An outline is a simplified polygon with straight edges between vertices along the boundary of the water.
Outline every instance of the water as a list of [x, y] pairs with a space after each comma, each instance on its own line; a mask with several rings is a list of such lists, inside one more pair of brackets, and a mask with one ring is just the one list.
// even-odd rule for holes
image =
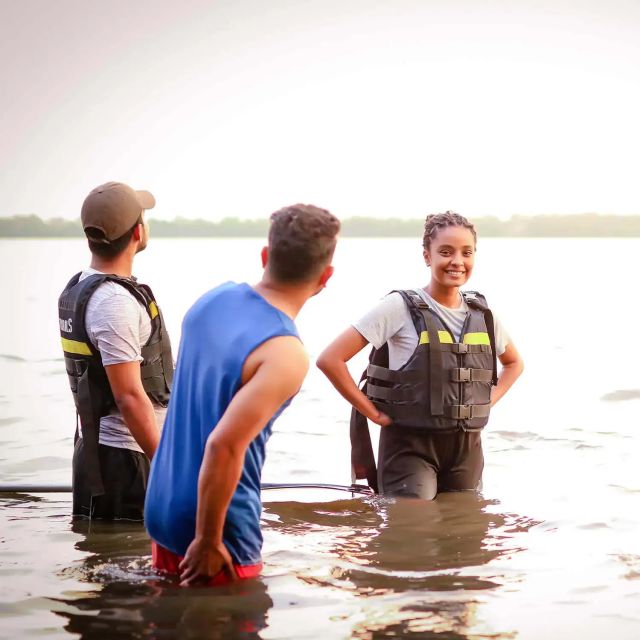
[[[152, 573], [148, 538], [139, 524], [71, 522], [69, 495], [0, 496], [0, 637], [165, 638], [376, 638], [404, 636], [420, 638], [640, 638], [640, 499], [638, 413], [640, 406], [639, 355], [633, 327], [640, 307], [632, 287], [639, 241], [618, 239], [481, 239], [476, 270], [469, 286], [485, 293], [524, 356], [527, 370], [516, 386], [497, 406], [484, 436], [486, 466], [482, 496], [443, 493], [435, 502], [420, 504], [317, 490], [264, 492], [265, 570], [262, 579], [226, 588], [185, 590]], [[55, 305], [61, 286], [88, 260], [83, 242], [72, 240], [0, 240], [0, 283], [4, 302], [0, 322], [0, 483], [69, 483], [74, 417], [60, 352]], [[304, 307], [298, 324], [312, 359], [340, 331], [389, 289], [426, 283], [419, 240], [342, 240], [336, 258], [336, 273], [327, 290]], [[298, 398], [276, 424], [263, 480], [349, 484], [348, 407], [319, 372], [312, 369]], [[156, 240], [137, 259], [136, 275], [150, 283], [163, 306], [172, 337], [177, 344], [182, 314], [199, 294], [224, 279], [258, 281], [261, 240]], [[353, 375], [360, 375], [367, 355], [363, 354], [352, 365]]]

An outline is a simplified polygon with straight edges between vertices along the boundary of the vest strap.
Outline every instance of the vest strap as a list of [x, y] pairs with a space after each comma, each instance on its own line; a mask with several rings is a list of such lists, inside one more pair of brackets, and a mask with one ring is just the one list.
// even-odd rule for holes
[[151, 344], [142, 346], [141, 349], [141, 354], [144, 360], [153, 362], [161, 356], [162, 352], [162, 347], [160, 341], [158, 341]]
[[155, 330], [157, 339], [152, 346], [152, 350], [142, 354], [144, 358], [152, 360], [160, 356], [164, 367], [162, 374], [164, 388], [161, 388], [156, 385], [153, 389], [147, 389], [148, 392], [164, 395], [169, 394], [171, 390], [174, 372], [171, 344], [166, 330], [166, 326], [161, 308], [158, 306], [151, 288], [147, 285], [138, 283], [138, 287], [144, 291], [150, 302], [146, 305], [150, 315], [153, 329], [152, 334], [153, 337]]
[[489, 334], [490, 345], [493, 355], [492, 385], [497, 385], [498, 376], [497, 371], [497, 357], [495, 337], [494, 317], [490, 309], [486, 308], [483, 313], [488, 334]]
[[160, 360], [156, 360], [141, 367], [141, 377], [143, 381], [150, 380], [154, 378], [159, 377], [164, 380], [162, 373], [162, 364]]
[[474, 382], [482, 382], [491, 383], [493, 379], [493, 370], [485, 369], [459, 368], [451, 369], [451, 381], [463, 383]]
[[166, 326], [161, 309], [158, 307], [158, 312], [160, 319], [161, 332], [160, 341], [162, 348], [162, 360], [164, 367], [164, 379], [167, 391], [171, 392], [174, 372], [174, 367], [170, 341], [166, 330]]
[[496, 386], [498, 377], [497, 372], [497, 358], [495, 336], [495, 326], [493, 314], [488, 305], [485, 297], [480, 293], [476, 291], [466, 291], [461, 293], [468, 305], [482, 312], [484, 317], [485, 323], [489, 337], [490, 345], [493, 355], [493, 376], [490, 384]]
[[465, 420], [477, 418], [484, 418], [489, 416], [490, 410], [490, 404], [486, 404], [484, 405], [452, 405], [445, 407], [445, 415], [455, 420]]
[[422, 377], [419, 371], [413, 371], [393, 370], [373, 364], [369, 364], [366, 371], [368, 377], [386, 382], [407, 383], [421, 382]]
[[[421, 421], [424, 417], [417, 404], [392, 404], [377, 400], [372, 400], [373, 404], [392, 418], [396, 420], [413, 421], [411, 420]], [[443, 408], [444, 417], [454, 420], [465, 420], [488, 417], [490, 412], [490, 404], [484, 405], [450, 405]], [[456, 430], [453, 424], [451, 430]]]
[[[351, 461], [352, 481], [354, 482], [358, 479], [366, 479], [369, 486], [378, 494], [377, 470], [369, 429], [366, 417], [353, 407], [351, 412], [350, 423]], [[361, 377], [359, 385], [366, 380], [367, 370], [365, 370]], [[364, 383], [363, 392], [367, 391], [368, 383]]]
[[453, 344], [442, 344], [441, 347], [442, 351], [450, 351], [458, 355], [464, 354], [481, 353], [489, 353], [491, 348], [490, 345], [482, 344], [451, 343]]
[[66, 371], [69, 376], [74, 376], [78, 378], [83, 374], [87, 367], [87, 361], [69, 357], [65, 355], [64, 358], [65, 363]]
[[80, 419], [80, 423], [87, 460], [91, 461], [87, 466], [87, 478], [92, 497], [104, 495], [105, 491], [101, 475], [98, 452], [99, 438], [100, 407], [93, 406], [93, 395], [91, 391], [92, 384], [89, 378], [89, 369], [86, 369], [78, 381], [77, 396], [78, 400], [77, 411]]
[[430, 387], [430, 404], [431, 416], [443, 416], [443, 371], [442, 354], [444, 345], [440, 342], [439, 329], [433, 312], [425, 301], [412, 290], [398, 290], [410, 308], [417, 309], [423, 320], [427, 332], [429, 347], [429, 367], [428, 376]]
[[416, 391], [414, 388], [404, 389], [394, 389], [391, 387], [384, 387], [368, 383], [367, 386], [367, 395], [371, 398], [388, 401], [393, 397], [394, 402], [401, 402], [416, 403]]
[[157, 361], [141, 368], [141, 376], [145, 392], [155, 400], [161, 404], [166, 404], [166, 399], [160, 402], [160, 398], [167, 398], [167, 390], [161, 361]]
[[370, 487], [378, 494], [377, 472], [371, 439], [366, 417], [354, 408], [352, 408], [350, 424], [351, 457], [352, 479], [365, 479]]
[[[419, 424], [424, 420], [424, 415], [417, 403], [407, 404], [389, 403], [375, 399], [371, 399], [372, 403], [381, 411], [387, 414], [394, 421], [401, 421], [411, 423]], [[451, 431], [455, 430], [455, 426], [452, 425]]]
[[430, 392], [430, 402], [431, 414], [434, 416], [443, 416], [443, 381], [442, 346], [438, 332], [438, 328], [433, 315], [429, 310], [421, 309], [420, 310], [424, 319], [429, 339], [429, 370]]

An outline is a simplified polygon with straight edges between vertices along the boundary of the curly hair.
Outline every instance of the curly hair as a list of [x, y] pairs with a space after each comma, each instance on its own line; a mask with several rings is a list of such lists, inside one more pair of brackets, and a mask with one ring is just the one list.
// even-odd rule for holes
[[280, 209], [271, 215], [271, 224], [269, 232], [269, 253], [268, 264], [271, 274], [279, 281], [285, 283], [305, 282], [311, 280], [329, 264], [333, 256], [340, 227], [340, 221], [328, 211], [312, 205], [297, 204]]
[[477, 235], [474, 225], [467, 220], [464, 216], [449, 210], [443, 213], [431, 214], [427, 216], [424, 225], [423, 248], [428, 249], [432, 241], [440, 229], [451, 226], [461, 226], [471, 231], [474, 239], [474, 245], [477, 241]]

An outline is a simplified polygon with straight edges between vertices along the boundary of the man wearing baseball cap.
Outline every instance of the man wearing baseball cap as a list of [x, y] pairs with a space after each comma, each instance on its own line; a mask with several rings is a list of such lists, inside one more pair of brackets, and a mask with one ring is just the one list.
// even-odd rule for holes
[[90, 266], [74, 276], [65, 287], [59, 299], [59, 323], [66, 368], [78, 416], [73, 459], [73, 515], [93, 518], [142, 520], [150, 459], [155, 453], [169, 397], [173, 373], [171, 349], [161, 312], [150, 288], [137, 282], [132, 273], [134, 256], [148, 245], [148, 227], [144, 219], [144, 211], [155, 206], [155, 198], [147, 191], [136, 191], [123, 183], [110, 182], [94, 188], [85, 199], [81, 212], [81, 220], [91, 254]]

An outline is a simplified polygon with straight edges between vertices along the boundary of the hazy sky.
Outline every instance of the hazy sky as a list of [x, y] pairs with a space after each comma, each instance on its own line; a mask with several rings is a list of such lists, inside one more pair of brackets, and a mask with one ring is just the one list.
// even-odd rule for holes
[[528, 213], [640, 213], [640, 1], [636, 0], [384, 0], [243, 0], [223, 1], [183, 0], [0, 0], [0, 215], [36, 213], [44, 217], [77, 217], [84, 195], [96, 185], [114, 178], [153, 192], [158, 201], [154, 217], [261, 217], [285, 204], [302, 201], [327, 207], [340, 216], [363, 215], [413, 217], [450, 208], [469, 215]]

